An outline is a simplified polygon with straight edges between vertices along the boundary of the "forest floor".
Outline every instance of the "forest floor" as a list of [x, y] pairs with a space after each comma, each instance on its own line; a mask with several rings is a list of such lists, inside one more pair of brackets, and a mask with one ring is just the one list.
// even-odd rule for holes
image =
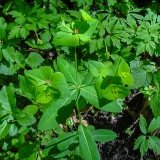
[[[139, 127], [139, 114], [142, 108], [144, 101], [143, 95], [141, 94], [133, 93], [132, 95], [125, 100], [125, 102], [128, 107], [125, 109], [123, 109], [123, 112], [119, 114], [114, 115], [110, 113], [102, 112], [104, 111], [99, 111], [98, 110], [96, 114], [90, 111], [83, 113], [83, 119], [85, 119], [88, 123], [88, 124], [92, 125], [97, 129], [109, 129], [117, 133], [117, 138], [112, 141], [105, 143], [97, 143], [101, 157], [101, 160], [160, 160], [160, 157], [153, 152], [152, 150], [148, 150], [148, 151], [143, 158], [140, 155], [140, 151], [138, 150], [133, 150], [135, 141], [141, 133]], [[136, 117], [136, 115], [131, 115], [132, 112], [137, 113], [138, 113]], [[127, 130], [128, 128], [130, 133], [128, 135]], [[160, 137], [160, 133], [158, 136]]]

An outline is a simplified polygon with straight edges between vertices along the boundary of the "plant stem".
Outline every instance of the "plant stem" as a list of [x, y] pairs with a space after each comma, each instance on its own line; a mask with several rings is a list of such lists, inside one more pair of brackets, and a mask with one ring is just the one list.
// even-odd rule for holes
[[[79, 90], [79, 85], [78, 85], [78, 68], [77, 68], [77, 53], [76, 53], [76, 47], [75, 47], [75, 69], [76, 69], [76, 85], [77, 85], [77, 88]], [[79, 96], [77, 97], [77, 100], [76, 100], [76, 109], [78, 113], [78, 119], [79, 119], [79, 122], [80, 124], [82, 123], [82, 118], [81, 118], [80, 110], [79, 110], [78, 99], [79, 99]], [[79, 95], [79, 94], [78, 94]]]
[[82, 120], [79, 108], [78, 102], [77, 100], [76, 107], [78, 114], [79, 123], [82, 124]]
[[78, 72], [77, 65], [77, 59], [76, 46], [75, 49], [75, 63], [76, 75], [76, 82], [78, 87], [78, 83], [77, 72]]

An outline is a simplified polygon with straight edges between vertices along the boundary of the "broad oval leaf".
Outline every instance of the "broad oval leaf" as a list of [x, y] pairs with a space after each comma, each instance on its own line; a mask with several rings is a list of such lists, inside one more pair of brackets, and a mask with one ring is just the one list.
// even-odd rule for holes
[[100, 160], [99, 152], [95, 142], [88, 128], [82, 125], [79, 125], [78, 130], [79, 144], [83, 157], [84, 160]]
[[36, 118], [32, 115], [27, 113], [23, 114], [21, 116], [17, 117], [17, 121], [20, 125], [25, 126], [29, 126], [35, 123], [36, 122]]
[[73, 27], [77, 33], [78, 34], [76, 34], [81, 41], [86, 42], [90, 39], [92, 35], [95, 30], [97, 25], [97, 21], [74, 21], [73, 26]]
[[104, 129], [99, 129], [97, 130], [91, 131], [91, 134], [95, 141], [102, 142], [107, 142], [112, 140], [116, 138], [117, 136], [118, 135], [114, 132], [110, 130]]
[[64, 76], [61, 72], [55, 72], [52, 76], [51, 80], [51, 84], [54, 88], [58, 89], [61, 93], [61, 97], [63, 98], [71, 96], [70, 95], [70, 94], [69, 90], [68, 85]]
[[46, 91], [43, 91], [39, 93], [36, 98], [36, 102], [41, 103], [43, 104], [48, 103], [52, 101], [52, 97], [50, 93], [46, 93]]
[[121, 85], [112, 84], [110, 85], [105, 89], [104, 93], [104, 97], [109, 100], [115, 100], [120, 98], [124, 98], [128, 96], [130, 94], [130, 90], [125, 87]]
[[130, 73], [130, 69], [128, 64], [124, 61], [122, 61], [119, 66], [118, 69], [118, 74], [121, 78], [124, 84], [126, 84], [130, 86], [133, 86], [134, 85], [134, 81], [132, 75]]
[[10, 128], [10, 124], [8, 124], [6, 120], [0, 125], [0, 140], [5, 137], [8, 133]]
[[16, 99], [13, 92], [12, 91], [9, 87], [4, 86], [1, 90], [0, 93], [0, 101], [1, 105], [5, 110], [9, 111], [13, 111], [16, 105]]
[[118, 68], [118, 72], [119, 76], [120, 76], [122, 72], [130, 73], [130, 69], [128, 64], [123, 60], [120, 64]]
[[53, 72], [52, 68], [48, 66], [45, 66], [35, 69], [25, 71], [25, 76], [30, 79], [34, 79], [37, 83], [38, 85], [42, 85], [46, 83], [51, 80], [51, 75], [52, 77]]
[[18, 130], [18, 128], [15, 123], [14, 123], [10, 125], [9, 134], [11, 136], [15, 136], [17, 134]]
[[79, 46], [79, 39], [77, 35], [72, 35], [74, 34], [62, 31], [60, 31], [56, 33], [53, 40], [53, 44], [60, 46], [74, 47]]
[[24, 113], [27, 113], [32, 115], [36, 114], [38, 110], [38, 106], [36, 105], [27, 105], [23, 110]]
[[34, 80], [30, 80], [27, 78], [23, 76], [19, 75], [20, 83], [20, 87], [21, 91], [27, 98], [32, 99], [32, 98], [35, 99], [37, 94], [37, 89], [38, 85], [36, 81]]

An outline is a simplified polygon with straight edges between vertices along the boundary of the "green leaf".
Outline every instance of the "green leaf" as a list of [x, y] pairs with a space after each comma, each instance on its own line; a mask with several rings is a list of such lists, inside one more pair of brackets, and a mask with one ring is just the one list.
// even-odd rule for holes
[[36, 114], [38, 110], [38, 106], [36, 105], [27, 105], [23, 110], [24, 113], [27, 113], [32, 115]]
[[78, 6], [79, 7], [81, 7], [87, 5], [92, 5], [93, 4], [93, 0], [79, 0], [78, 2], [77, 0]]
[[51, 32], [50, 34], [49, 30], [46, 30], [40, 34], [40, 37], [43, 43], [49, 42], [51, 39]]
[[2, 55], [2, 50], [3, 44], [0, 43], [0, 61], [1, 61], [3, 56]]
[[20, 27], [22, 26], [17, 25], [15, 26], [10, 30], [8, 38], [9, 40], [15, 38], [19, 38], [20, 32]]
[[97, 93], [95, 89], [94, 85], [90, 86], [88, 86], [82, 87], [80, 89], [80, 95], [84, 97], [90, 104], [97, 108], [99, 108], [99, 103]]
[[148, 140], [145, 138], [140, 147], [141, 158], [143, 156], [144, 156], [148, 149]]
[[74, 21], [73, 26], [74, 29], [77, 33], [76, 34], [79, 38], [81, 41], [86, 42], [90, 39], [93, 34], [93, 33], [95, 30], [97, 25], [97, 21]]
[[7, 26], [7, 23], [6, 23], [4, 18], [2, 17], [0, 17], [0, 31], [1, 35], [0, 33], [0, 39], [3, 39], [4, 38], [6, 34], [5, 30]]
[[148, 127], [148, 133], [150, 133], [154, 131], [159, 128], [160, 128], [160, 116], [156, 118], [153, 118]]
[[109, 7], [114, 5], [117, 1], [118, 0], [108, 0], [108, 5]]
[[52, 48], [52, 47], [51, 43], [45, 43], [37, 47], [38, 48], [42, 50], [48, 50]]
[[65, 133], [56, 138], [54, 138], [50, 141], [45, 149], [43, 149], [43, 152], [42, 152], [44, 156], [48, 156], [47, 155], [53, 156], [57, 154], [61, 151], [65, 150], [65, 149], [69, 148], [70, 145], [77, 142], [78, 140], [77, 136], [77, 132], [74, 131], [72, 132]]
[[91, 134], [94, 140], [100, 142], [107, 142], [113, 140], [117, 137], [117, 134], [114, 132], [110, 130], [104, 129], [100, 129], [92, 131], [91, 130]]
[[14, 123], [10, 125], [9, 134], [11, 136], [15, 136], [16, 135], [18, 131], [18, 126], [17, 128], [16, 123], [15, 125]]
[[75, 150], [74, 159], [77, 160], [83, 160], [81, 151], [79, 145], [78, 145]]
[[60, 31], [56, 33], [53, 40], [53, 44], [56, 45], [61, 46], [74, 47], [79, 46], [79, 39], [77, 35], [72, 35], [74, 34], [62, 31]]
[[17, 148], [21, 148], [21, 146], [25, 141], [24, 136], [20, 134], [18, 134], [12, 138], [12, 145]]
[[0, 93], [0, 102], [2, 107], [6, 110], [11, 112], [12, 111], [13, 111], [16, 105], [16, 99], [13, 92], [12, 91], [9, 87], [4, 86], [1, 90]]
[[37, 68], [40, 64], [41, 66], [41, 64], [44, 60], [41, 55], [36, 52], [31, 52], [26, 60], [26, 63], [32, 68]]
[[[62, 73], [66, 79], [66, 81], [70, 83], [77, 84], [76, 79], [76, 69], [72, 66], [65, 60], [61, 58], [58, 58], [57, 62], [58, 64], [58, 66], [60, 70], [61, 73], [62, 71]], [[79, 75], [77, 75], [78, 77], [78, 79], [79, 85], [81, 81]]]
[[33, 115], [26, 113], [23, 114], [23, 112], [18, 118], [17, 116], [17, 121], [20, 125], [25, 126], [29, 126], [35, 123], [36, 121], [36, 119]]
[[111, 38], [113, 45], [114, 46], [118, 48], [121, 48], [121, 44], [119, 38], [116, 37], [118, 36], [111, 36]]
[[28, 29], [23, 27], [23, 28], [20, 29], [20, 36], [25, 39], [29, 34], [29, 30]]
[[133, 68], [131, 73], [133, 77], [134, 81], [134, 85], [133, 88], [137, 88], [136, 89], [140, 87], [145, 87], [149, 85], [151, 83], [152, 77], [151, 73], [147, 72], [146, 70], [141, 67], [136, 67], [138, 68]]
[[159, 108], [160, 104], [160, 94], [157, 92], [153, 92], [153, 93], [150, 98], [150, 108], [151, 108], [154, 115], [156, 117], [160, 116], [160, 106]]
[[125, 87], [121, 85], [112, 84], [110, 85], [105, 89], [104, 93], [104, 97], [109, 100], [115, 100], [120, 98], [124, 98], [128, 96], [130, 94], [130, 90]]
[[78, 129], [79, 143], [82, 154], [84, 160], [100, 160], [99, 152], [95, 142], [88, 128], [82, 125], [79, 125]]
[[51, 80], [51, 84], [54, 88], [58, 89], [61, 93], [62, 98], [69, 97], [70, 95], [69, 89], [65, 78], [63, 74], [60, 72], [55, 72], [52, 76]]
[[10, 128], [10, 124], [7, 123], [7, 121], [3, 121], [3, 122], [0, 126], [0, 140], [4, 138], [8, 133]]
[[14, 48], [14, 47], [11, 46], [10, 48], [9, 45], [6, 49], [2, 49], [2, 51], [3, 55], [6, 60], [11, 62], [15, 62], [15, 56], [16, 52]]
[[78, 107], [81, 109], [87, 106], [88, 102], [86, 101], [84, 97], [80, 96], [78, 99]]
[[159, 153], [160, 151], [160, 139], [158, 137], [154, 136], [149, 136], [149, 139], [148, 140], [150, 148], [154, 150], [152, 151]]
[[46, 93], [46, 91], [44, 90], [42, 91], [38, 94], [36, 98], [36, 102], [43, 104], [48, 103], [52, 101], [52, 97], [50, 93]]
[[142, 133], [146, 134], [147, 132], [147, 123], [144, 117], [141, 115], [140, 117], [139, 126]]
[[0, 74], [7, 75], [12, 75], [16, 73], [20, 67], [19, 64], [14, 63], [16, 64], [9, 62], [9, 63], [5, 61], [3, 61], [0, 65]]
[[87, 21], [88, 20], [92, 20], [92, 19], [84, 10], [80, 9], [80, 11], [82, 15], [83, 19]]
[[96, 77], [100, 76], [100, 72], [101, 68], [105, 67], [105, 66], [102, 62], [94, 61], [90, 61], [88, 62], [89, 66], [89, 69], [92, 75]]
[[83, 80], [81, 85], [83, 86], [90, 85], [94, 84], [96, 78], [89, 72], [85, 75], [85, 76]]
[[104, 96], [105, 89], [111, 84], [116, 84], [123, 85], [121, 81], [121, 78], [118, 76], [108, 76], [104, 77], [100, 77], [96, 79], [95, 85], [99, 99], [103, 98]]
[[139, 149], [142, 143], [146, 138], [146, 136], [142, 135], [138, 137], [135, 142], [134, 146], [134, 150], [138, 149], [138, 147]]
[[145, 43], [144, 42], [140, 42], [137, 47], [137, 50], [136, 55], [138, 55], [144, 52], [145, 50]]
[[37, 148], [36, 147], [37, 143], [29, 143], [29, 141], [27, 141], [22, 144], [24, 145], [21, 145], [21, 146], [18, 150], [19, 159], [26, 159], [31, 160], [36, 159], [37, 154], [36, 151], [37, 153]]
[[27, 78], [19, 75], [20, 83], [20, 88], [22, 92], [27, 98], [32, 99], [32, 98], [35, 99], [36, 98], [38, 85], [36, 81], [33, 80], [31, 81]]
[[112, 64], [106, 67], [102, 68], [100, 74], [104, 77], [108, 76], [106, 75], [113, 76], [118, 76], [118, 70], [119, 66], [123, 60], [121, 57], [119, 57], [115, 59], [114, 64]]
[[106, 104], [101, 107], [100, 105], [100, 110], [107, 112], [116, 113], [121, 113], [122, 112], [122, 108], [120, 104], [116, 101], [111, 101], [113, 102], [105, 103]]
[[42, 116], [38, 125], [38, 129], [41, 130], [47, 130], [52, 128], [56, 128], [58, 125], [66, 120], [72, 112], [75, 105], [75, 104], [74, 100], [76, 99], [78, 95], [78, 91], [76, 90], [74, 90], [69, 98], [61, 99], [57, 100], [56, 102], [52, 102], [49, 106], [45, 111]]
[[39, 85], [41, 85], [46, 84], [50, 79], [51, 81], [51, 77], [53, 73], [53, 72], [52, 68], [48, 66], [44, 66], [36, 69], [28, 70], [25, 71], [25, 76], [30, 79], [34, 79], [37, 83]]
[[132, 75], [130, 73], [130, 69], [128, 65], [125, 61], [122, 61], [119, 66], [118, 70], [118, 74], [121, 78], [124, 84], [126, 84], [130, 86], [133, 86], [134, 82]]

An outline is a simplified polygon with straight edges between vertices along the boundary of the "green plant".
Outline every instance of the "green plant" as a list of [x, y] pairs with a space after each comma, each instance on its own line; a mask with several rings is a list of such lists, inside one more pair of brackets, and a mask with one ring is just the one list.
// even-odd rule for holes
[[140, 117], [139, 126], [141, 131], [144, 135], [139, 136], [136, 140], [135, 142], [134, 149], [138, 149], [139, 147], [142, 158], [143, 157], [147, 151], [148, 149], [152, 149], [154, 152], [159, 153], [160, 151], [160, 139], [156, 136], [154, 135], [155, 131], [159, 129], [160, 127], [159, 125], [160, 121], [160, 117], [154, 118], [153, 118], [148, 126], [147, 125], [146, 119], [141, 115]]
[[139, 90], [144, 94], [153, 114], [157, 119], [160, 115], [159, 104], [159, 69], [157, 60], [159, 55], [159, 15], [155, 12], [160, 10], [156, 1], [152, 1], [149, 7], [143, 8], [138, 8], [134, 2], [126, 0], [119, 1], [115, 0], [111, 0], [104, 2], [101, 0], [97, 1], [73, 0], [69, 1], [55, 0], [39, 0], [21, 1], [11, 0], [0, 5], [0, 34], [0, 98], [0, 155], [1, 159], [43, 159], [100, 159], [99, 153], [95, 142], [107, 142], [116, 138], [116, 133], [110, 130], [100, 129], [96, 129], [83, 121], [81, 113], [86, 110], [110, 112], [114, 114], [121, 113], [125, 105], [124, 99], [130, 95], [132, 90]]

